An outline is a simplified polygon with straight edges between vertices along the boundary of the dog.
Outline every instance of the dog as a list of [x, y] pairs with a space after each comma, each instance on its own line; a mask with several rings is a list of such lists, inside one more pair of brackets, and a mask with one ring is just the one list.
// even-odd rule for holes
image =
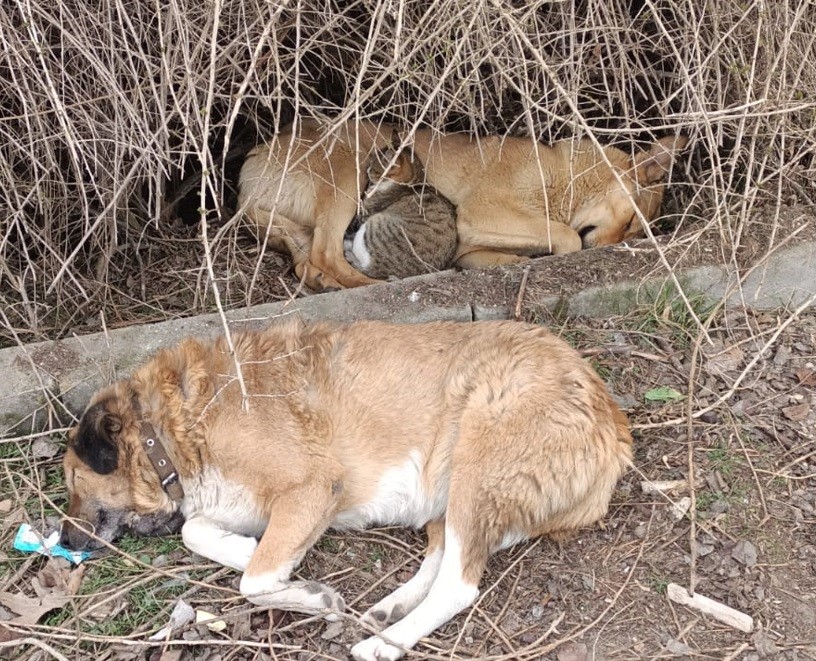
[[[458, 249], [454, 264], [467, 269], [518, 263], [536, 255], [569, 253], [584, 248], [609, 245], [644, 235], [642, 222], [654, 220], [660, 210], [666, 177], [676, 156], [688, 141], [684, 136], [665, 137], [633, 156], [610, 145], [599, 150], [591, 140], [565, 140], [548, 147], [525, 138], [496, 136], [478, 139], [465, 134], [440, 135], [422, 128], [414, 133], [412, 147], [425, 166], [429, 183], [457, 207]], [[346, 123], [330, 127], [313, 120], [300, 120], [248, 154], [239, 176], [239, 203], [248, 218], [274, 249], [291, 254], [297, 275], [312, 289], [360, 286], [376, 282], [351, 267], [343, 255], [343, 235], [356, 213], [365, 181], [366, 164], [373, 151], [388, 144], [395, 127], [363, 121]]]
[[326, 529], [359, 529], [376, 524], [426, 527], [428, 549], [416, 576], [366, 611], [362, 621], [380, 631], [351, 648], [357, 660], [398, 659], [421, 639], [474, 603], [489, 554], [539, 535], [561, 536], [597, 521], [606, 513], [615, 484], [631, 462], [632, 442], [627, 421], [594, 371], [567, 343], [534, 324], [486, 321], [470, 323], [442, 322], [414, 325], [360, 322], [344, 326], [284, 323], [259, 331], [232, 334], [232, 348], [224, 337], [211, 341], [189, 339], [156, 355], [127, 378], [97, 392], [70, 435], [63, 465], [70, 501], [60, 540], [68, 549], [91, 550], [129, 530], [138, 534], [163, 534], [179, 530], [189, 550], [243, 573], [239, 590], [251, 603], [337, 619], [344, 609], [344, 600], [329, 585], [290, 577], [305, 554]]

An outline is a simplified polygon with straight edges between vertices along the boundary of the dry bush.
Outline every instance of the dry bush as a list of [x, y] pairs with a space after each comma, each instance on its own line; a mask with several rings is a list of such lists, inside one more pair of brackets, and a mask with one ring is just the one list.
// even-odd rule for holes
[[740, 235], [761, 211], [773, 232], [773, 210], [790, 202], [812, 203], [816, 120], [816, 15], [801, 1], [590, 0], [567, 2], [437, 0], [433, 2], [378, 0], [277, 2], [234, 0], [152, 2], [11, 0], [0, 7], [0, 142], [0, 324], [4, 343], [59, 336], [94, 326], [91, 320], [121, 323], [193, 312], [213, 306], [215, 287], [224, 305], [241, 305], [276, 295], [257, 280], [270, 258], [247, 237], [235, 208], [236, 175], [247, 149], [296, 116], [381, 118], [406, 127], [420, 124], [481, 134], [512, 132], [548, 141], [574, 133], [591, 133], [598, 141], [630, 145], [680, 130], [693, 138], [693, 150], [674, 174], [672, 227], [718, 226], [726, 239]]

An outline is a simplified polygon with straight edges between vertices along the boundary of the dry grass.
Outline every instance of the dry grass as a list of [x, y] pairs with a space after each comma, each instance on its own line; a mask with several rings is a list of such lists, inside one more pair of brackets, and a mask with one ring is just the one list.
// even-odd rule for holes
[[[305, 3], [236, 1], [148, 3], [15, 0], [0, 9], [0, 142], [0, 337], [3, 344], [62, 336], [102, 324], [130, 323], [142, 315], [155, 319], [285, 296], [285, 287], [266, 274], [270, 260], [277, 275], [286, 271], [243, 231], [235, 206], [236, 174], [246, 150], [295, 116], [381, 118], [406, 127], [424, 124], [447, 130], [531, 135], [546, 142], [575, 133], [630, 146], [658, 135], [682, 131], [693, 137], [693, 151], [675, 174], [674, 198], [666, 207], [675, 214], [660, 229], [695, 228], [713, 224], [729, 239], [737, 236], [758, 207], [813, 202], [816, 134], [815, 18], [805, 2], [608, 1], [508, 3], [441, 0], [431, 3], [376, 1]], [[155, 292], [141, 282], [144, 272], [161, 280]]]

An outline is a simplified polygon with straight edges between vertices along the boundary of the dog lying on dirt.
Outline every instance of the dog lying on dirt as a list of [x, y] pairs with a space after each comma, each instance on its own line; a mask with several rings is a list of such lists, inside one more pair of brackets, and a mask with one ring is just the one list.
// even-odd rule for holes
[[439, 323], [408, 325], [361, 322], [346, 326], [288, 324], [233, 335], [235, 355], [241, 366], [240, 379], [226, 340], [189, 340], [152, 358], [129, 378], [98, 391], [70, 435], [64, 466], [70, 502], [60, 541], [71, 549], [93, 549], [127, 531], [158, 535], [180, 529], [185, 544], [192, 551], [243, 573], [239, 589], [253, 604], [338, 618], [345, 601], [329, 585], [289, 578], [301, 559], [326, 529], [359, 529], [373, 525], [425, 526], [428, 539], [427, 553], [415, 577], [365, 612], [363, 622], [384, 631], [352, 647], [357, 660], [395, 659], [474, 601], [489, 554], [540, 534], [558, 536], [596, 521], [606, 513], [614, 486], [631, 461], [631, 438], [626, 420], [591, 367], [563, 341], [537, 326], [513, 322]]
[[[676, 155], [688, 142], [684, 136], [663, 138], [633, 157], [614, 147], [597, 148], [590, 140], [566, 140], [549, 147], [516, 137], [475, 139], [467, 134], [439, 135], [425, 128], [415, 132], [412, 147], [425, 167], [429, 183], [457, 207], [458, 249], [455, 260], [457, 266], [474, 268], [517, 263], [532, 256], [570, 252], [617, 243], [643, 234], [642, 219], [648, 222], [658, 215], [664, 191], [664, 181]], [[291, 253], [297, 274], [311, 288], [358, 286], [375, 282], [348, 265], [343, 252], [343, 234], [355, 215], [365, 182], [366, 164], [374, 149], [386, 147], [394, 130], [391, 125], [352, 121], [331, 129], [311, 120], [301, 120], [249, 154], [240, 173], [239, 204], [274, 249]]]

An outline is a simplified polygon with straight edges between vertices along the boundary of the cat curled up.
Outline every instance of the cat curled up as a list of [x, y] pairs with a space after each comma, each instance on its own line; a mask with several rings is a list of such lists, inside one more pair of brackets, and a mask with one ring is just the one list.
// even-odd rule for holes
[[442, 270], [451, 266], [457, 246], [456, 207], [426, 181], [424, 168], [418, 157], [405, 148], [399, 149], [399, 140], [395, 138], [391, 147], [375, 150], [367, 167], [368, 184], [364, 192], [360, 211], [349, 226], [344, 238], [345, 255], [348, 262], [367, 276], [378, 279], [401, 278]]

